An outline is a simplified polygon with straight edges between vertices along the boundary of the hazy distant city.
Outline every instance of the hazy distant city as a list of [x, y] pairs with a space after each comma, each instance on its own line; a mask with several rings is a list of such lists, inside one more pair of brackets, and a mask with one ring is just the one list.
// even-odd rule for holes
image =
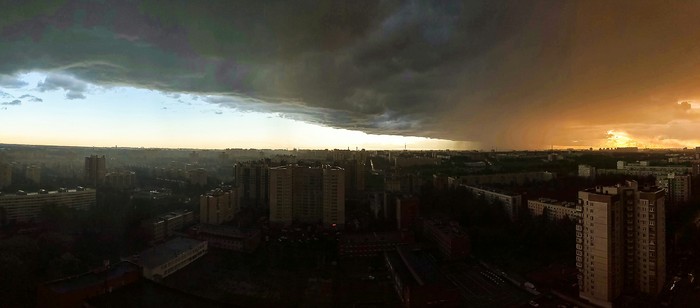
[[68, 307], [197, 306], [289, 306], [380, 307], [390, 306], [491, 307], [658, 306], [687, 307], [699, 299], [695, 280], [700, 242], [700, 207], [697, 176], [700, 169], [700, 149], [654, 150], [631, 148], [551, 151], [412, 151], [227, 149], [223, 150], [59, 147], [1, 144], [0, 149], [1, 290], [4, 303], [10, 306]]

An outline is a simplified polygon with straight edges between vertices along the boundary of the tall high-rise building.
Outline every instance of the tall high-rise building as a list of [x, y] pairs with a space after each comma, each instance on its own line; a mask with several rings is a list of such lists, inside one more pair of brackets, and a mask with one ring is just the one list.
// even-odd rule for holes
[[396, 218], [397, 226], [398, 230], [407, 229], [413, 228], [415, 226], [419, 216], [419, 207], [420, 201], [418, 197], [412, 196], [404, 196], [396, 198]]
[[666, 201], [670, 206], [680, 203], [690, 201], [691, 191], [691, 174], [682, 175], [671, 173], [666, 175], [657, 176], [657, 186], [663, 188], [666, 192]]
[[269, 205], [269, 167], [268, 163], [264, 161], [258, 162], [237, 163], [235, 166], [235, 185], [240, 188], [240, 203], [242, 207], [252, 207], [267, 208]]
[[340, 168], [335, 168], [328, 167], [323, 168], [322, 185], [322, 202], [323, 206], [322, 211], [322, 219], [324, 226], [343, 226], [345, 222], [345, 171]]
[[309, 223], [315, 223], [320, 221], [326, 226], [343, 227], [345, 220], [345, 176], [343, 168], [325, 166], [320, 168], [291, 165], [269, 168], [270, 183], [269, 188], [270, 212], [270, 221], [276, 223], [290, 224], [294, 221]]
[[576, 265], [579, 270], [579, 296], [599, 306], [611, 307], [613, 302], [623, 293], [630, 294], [642, 293], [656, 295], [660, 292], [665, 281], [665, 205], [664, 190], [656, 187], [638, 188], [637, 182], [629, 181], [624, 185], [605, 187], [599, 187], [579, 192], [577, 211], [579, 215], [576, 228]]
[[85, 157], [84, 178], [87, 184], [93, 187], [96, 187], [103, 184], [106, 174], [106, 160], [104, 155], [100, 156], [94, 155], [89, 156], [91, 157]]
[[8, 164], [0, 162], [0, 188], [2, 188], [6, 186], [9, 186], [12, 182], [12, 167]]
[[345, 190], [346, 194], [354, 194], [365, 190], [366, 175], [366, 166], [364, 162], [359, 160], [347, 160], [336, 163], [337, 165], [345, 170]]
[[218, 188], [200, 196], [200, 223], [213, 224], [219, 224], [233, 220], [234, 216], [239, 210], [237, 194], [236, 190], [229, 187], [225, 187], [221, 188]]
[[30, 181], [34, 183], [39, 184], [41, 183], [41, 167], [36, 165], [30, 165], [26, 167], [25, 172], [25, 178]]

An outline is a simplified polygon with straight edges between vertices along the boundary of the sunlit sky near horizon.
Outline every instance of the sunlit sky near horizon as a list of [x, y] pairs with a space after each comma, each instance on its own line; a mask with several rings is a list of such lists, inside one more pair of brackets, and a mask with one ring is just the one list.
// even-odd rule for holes
[[0, 143], [102, 146], [193, 148], [318, 148], [506, 150], [519, 149], [638, 147], [643, 148], [679, 148], [700, 146], [700, 9], [700, 2], [694, 1], [463, 1], [270, 1], [62, 0], [56, 1], [26, 0], [0, 6]]
[[[383, 149], [464, 149], [464, 145], [448, 140], [419, 137], [367, 134], [362, 132], [328, 127], [285, 118], [283, 114], [245, 111], [222, 107], [204, 101], [207, 95], [180, 93], [171, 93], [125, 86], [108, 87], [85, 83], [79, 98], [68, 99], [70, 90], [62, 89], [42, 90], [41, 85], [51, 73], [43, 72], [32, 72], [14, 76], [18, 86], [14, 88], [0, 88], [1, 102], [0, 109], [0, 140], [5, 143], [89, 146], [103, 146], [185, 148], [257, 148], [288, 149], [297, 148], [320, 149], [346, 148]], [[76, 82], [83, 82], [67, 76], [61, 76]], [[22, 100], [21, 104], [13, 104], [13, 100]]]

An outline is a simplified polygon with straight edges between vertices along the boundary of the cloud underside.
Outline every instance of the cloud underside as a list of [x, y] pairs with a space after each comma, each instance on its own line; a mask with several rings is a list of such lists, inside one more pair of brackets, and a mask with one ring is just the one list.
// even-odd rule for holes
[[[141, 3], [114, 1], [102, 3], [69, 0], [60, 5], [43, 6], [32, 2], [16, 6], [0, 24], [0, 87], [24, 87], [10, 76], [20, 71], [45, 70], [61, 73], [50, 75], [37, 86], [40, 91], [64, 90], [68, 99], [85, 98], [86, 82], [104, 85], [129, 85], [169, 92], [192, 93], [215, 105], [245, 111], [273, 112], [293, 119], [371, 133], [423, 136], [478, 142], [482, 147], [530, 148], [557, 145], [601, 144], [610, 128], [634, 130], [649, 140], [688, 140], [694, 137], [681, 134], [677, 129], [699, 119], [691, 105], [676, 103], [698, 96], [700, 38], [700, 5], [693, 2], [648, 4], [620, 1], [612, 3], [555, 3], [511, 1], [458, 2], [454, 1], [420, 2], [416, 1], [282, 2], [259, 1], [245, 4], [228, 1], [200, 2], [145, 1]], [[641, 129], [645, 124], [656, 131]]]

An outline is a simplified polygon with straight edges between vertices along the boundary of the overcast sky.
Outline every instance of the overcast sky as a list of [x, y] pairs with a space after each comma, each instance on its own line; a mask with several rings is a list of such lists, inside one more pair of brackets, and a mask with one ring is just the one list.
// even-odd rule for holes
[[700, 144], [700, 34], [700, 2], [690, 1], [183, 1], [24, 1], [0, 1], [0, 142], [102, 146], [316, 148], [388, 148], [519, 149], [628, 146], [653, 147], [694, 147]]

